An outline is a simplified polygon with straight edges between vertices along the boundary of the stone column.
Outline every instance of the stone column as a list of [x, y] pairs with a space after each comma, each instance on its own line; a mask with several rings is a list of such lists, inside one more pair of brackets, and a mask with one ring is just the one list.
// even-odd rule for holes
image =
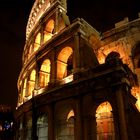
[[124, 100], [123, 96], [124, 98], [123, 94], [126, 94], [126, 91], [124, 91], [126, 87], [125, 88], [125, 84], [123, 88], [122, 85], [116, 92], [116, 98], [117, 104], [118, 114], [119, 124], [120, 136], [120, 140], [128, 140], [128, 136], [126, 122], [125, 109], [124, 104]]
[[50, 80], [49, 84], [51, 84], [48, 86], [52, 87], [56, 82], [56, 80], [57, 76], [56, 78], [57, 74], [57, 62], [55, 49], [53, 52], [52, 50], [51, 58], [50, 62], [51, 60], [51, 69], [50, 76]]
[[36, 102], [33, 96], [32, 101], [32, 140], [38, 140], [37, 135], [37, 115], [36, 108], [35, 105], [36, 107]]
[[39, 83], [39, 78], [40, 72], [39, 74], [40, 66], [37, 61], [36, 59], [36, 76], [35, 85], [34, 89], [33, 94], [32, 96], [36, 96], [38, 94], [38, 90], [40, 86]]
[[57, 6], [55, 16], [55, 22], [54, 33], [57, 33], [59, 30], [59, 8]]
[[78, 75], [78, 71], [79, 72], [81, 66], [80, 65], [80, 44], [79, 40], [80, 42], [80, 37], [79, 33], [76, 33], [74, 36], [74, 41], [73, 54], [73, 65], [75, 76], [74, 75], [75, 79]]
[[81, 99], [77, 99], [76, 102], [75, 115], [75, 119], [76, 117], [75, 122], [75, 139], [78, 140], [82, 140], [83, 138], [83, 133], [82, 129], [83, 131], [82, 126], [82, 112], [81, 103]]
[[54, 119], [54, 107], [51, 103], [51, 105], [49, 105], [48, 110], [48, 115], [49, 113], [48, 120], [48, 139], [50, 140], [54, 140], [55, 139], [54, 132], [54, 126], [55, 128]]
[[41, 35], [40, 46], [41, 48], [44, 42], [44, 24], [41, 23], [41, 29], [40, 31]]

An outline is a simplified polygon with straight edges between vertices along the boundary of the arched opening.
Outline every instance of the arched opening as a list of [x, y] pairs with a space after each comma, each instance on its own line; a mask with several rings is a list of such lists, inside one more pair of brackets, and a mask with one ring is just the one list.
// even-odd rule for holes
[[15, 139], [24, 139], [24, 131], [23, 122], [24, 121], [20, 120], [18, 122], [18, 131], [16, 131], [16, 136], [17, 138]]
[[48, 41], [48, 40], [52, 38], [53, 34], [54, 26], [54, 20], [50, 19], [52, 20], [48, 20], [50, 21], [46, 24], [44, 31], [44, 42], [43, 40], [44, 43]]
[[50, 80], [50, 76], [51, 64], [49, 59], [46, 59], [42, 64], [40, 69], [39, 78], [40, 87], [42, 88], [48, 85], [48, 84]]
[[66, 48], [62, 49], [58, 56], [57, 63], [57, 77], [58, 79], [62, 79], [66, 77], [72, 73], [73, 67], [73, 56], [72, 58], [73, 54], [72, 56], [73, 51], [71, 47], [64, 47]]
[[71, 54], [68, 59], [67, 64], [67, 76], [71, 74], [73, 69], [73, 54]]
[[74, 117], [75, 115], [73, 110], [69, 110], [66, 114], [66, 112], [61, 113], [61, 115], [57, 118], [56, 127], [56, 140], [63, 140], [61, 139], [68, 140], [74, 140], [74, 122], [75, 124], [74, 119]]
[[96, 111], [96, 121], [97, 125], [96, 129], [97, 135], [97, 140], [106, 140], [110, 139], [111, 140], [115, 140], [114, 125], [113, 115], [112, 112], [112, 108], [109, 102], [103, 102], [103, 103], [99, 105]]
[[32, 118], [30, 116], [30, 119], [29, 117], [25, 126], [25, 132], [24, 130], [25, 136], [25, 140], [31, 140], [32, 138]]
[[109, 62], [115, 59], [116, 61], [116, 59], [120, 59], [120, 54], [117, 52], [114, 51], [110, 52], [107, 56], [105, 60], [107, 62]]
[[74, 140], [74, 117], [75, 115], [73, 110], [72, 110], [68, 113], [67, 118], [67, 125], [68, 133], [67, 134], [70, 140]]
[[28, 95], [31, 99], [35, 85], [36, 76], [36, 72], [37, 71], [33, 70], [32, 71], [29, 78], [28, 85]]
[[38, 140], [48, 140], [48, 118], [46, 114], [39, 116], [37, 120], [37, 134]]
[[74, 111], [72, 110], [68, 113], [67, 117], [67, 121], [70, 121], [68, 120], [75, 116], [74, 113]]
[[40, 46], [41, 38], [41, 33], [38, 33], [35, 38], [34, 45], [34, 52], [38, 50]]

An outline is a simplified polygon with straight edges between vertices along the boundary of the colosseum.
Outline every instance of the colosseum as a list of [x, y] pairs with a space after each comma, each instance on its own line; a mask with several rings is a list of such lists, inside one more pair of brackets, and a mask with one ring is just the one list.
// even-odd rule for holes
[[26, 32], [26, 39], [22, 59], [22, 68], [18, 80], [18, 101], [15, 115], [16, 119], [15, 126], [15, 140], [140, 140], [140, 72], [140, 13], [138, 18], [132, 21], [127, 18], [115, 24], [114, 28], [101, 34], [84, 20], [85, 19], [77, 18], [71, 23], [67, 14], [67, 5], [66, 0], [36, 0], [32, 8], [27, 25]]

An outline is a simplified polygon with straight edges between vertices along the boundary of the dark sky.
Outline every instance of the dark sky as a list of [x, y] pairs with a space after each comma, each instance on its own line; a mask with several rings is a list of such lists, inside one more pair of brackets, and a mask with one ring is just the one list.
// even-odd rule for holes
[[[1, 2], [0, 7], [0, 104], [8, 104], [12, 106], [13, 108], [16, 104], [18, 91], [17, 93], [17, 81], [19, 73], [21, 69], [22, 50], [23, 50], [25, 39], [25, 33], [27, 21], [29, 16], [32, 5], [34, 1], [34, 0], [5, 0]], [[76, 18], [79, 17], [83, 18], [86, 20], [94, 27], [99, 31], [102, 32], [112, 27], [113, 27], [114, 23], [119, 21], [123, 19], [124, 17], [128, 16], [130, 20], [137, 18], [137, 13], [140, 12], [140, 0], [104, 0], [68, 0], [68, 17], [69, 15], [71, 21]]]

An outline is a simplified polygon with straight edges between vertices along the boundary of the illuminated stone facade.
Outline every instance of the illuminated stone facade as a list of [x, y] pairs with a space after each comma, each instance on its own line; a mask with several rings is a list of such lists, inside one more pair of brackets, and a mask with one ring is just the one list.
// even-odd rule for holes
[[71, 25], [66, 13], [67, 13], [66, 0], [36, 0], [31, 12], [27, 26], [26, 33], [26, 41], [22, 58], [23, 66], [18, 81], [18, 87], [19, 93], [16, 113], [15, 140], [136, 140], [140, 139], [139, 131], [140, 119], [140, 115], [139, 111], [140, 107], [139, 101], [140, 97], [139, 82], [140, 84], [140, 17], [134, 21], [129, 22], [127, 18], [115, 25], [115, 28], [100, 35], [95, 29], [82, 19], [76, 19]]

